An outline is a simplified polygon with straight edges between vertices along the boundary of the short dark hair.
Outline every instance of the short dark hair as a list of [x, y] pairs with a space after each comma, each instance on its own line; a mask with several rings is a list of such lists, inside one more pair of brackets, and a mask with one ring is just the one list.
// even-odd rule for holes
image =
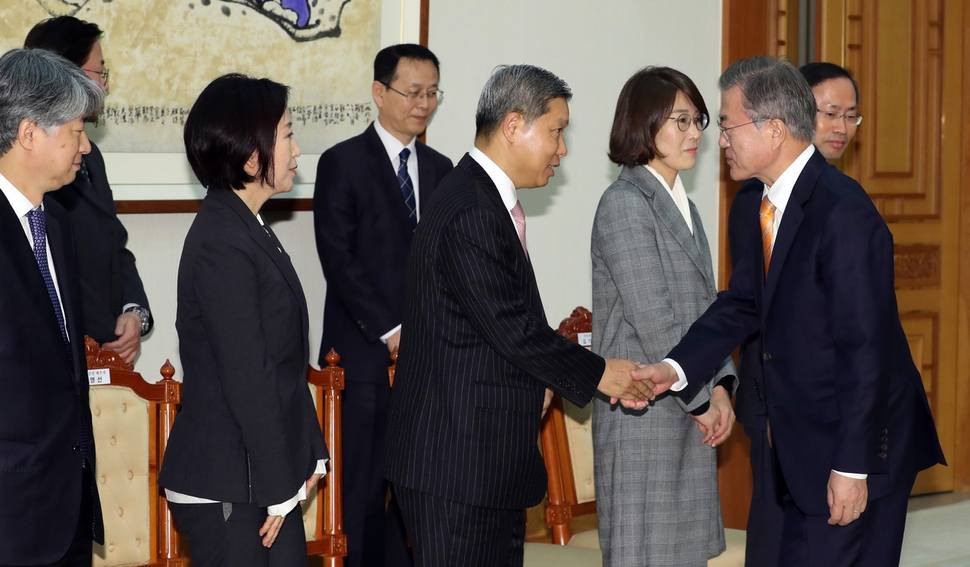
[[708, 110], [702, 96], [693, 81], [680, 71], [666, 67], [651, 67], [639, 70], [627, 81], [618, 98], [609, 144], [609, 159], [615, 163], [631, 167], [648, 163], [657, 157], [662, 157], [656, 145], [656, 137], [669, 118], [679, 92], [683, 92], [700, 113], [709, 117]]
[[[207, 189], [240, 190], [247, 184], [255, 181], [274, 186], [274, 157], [277, 129], [287, 107], [289, 87], [265, 78], [254, 78], [234, 73], [221, 76], [207, 85], [193, 105], [186, 119], [183, 136], [188, 160], [197, 178]], [[246, 174], [245, 165], [255, 151], [259, 166], [256, 175]]]
[[90, 55], [94, 45], [102, 36], [103, 32], [96, 24], [84, 21], [71, 16], [60, 16], [41, 21], [32, 28], [25, 39], [24, 47], [44, 49], [58, 54], [80, 67], [86, 62]]
[[821, 83], [828, 80], [842, 78], [848, 79], [852, 84], [855, 91], [857, 105], [859, 101], [859, 92], [858, 85], [850, 71], [838, 65], [827, 62], [813, 62], [802, 66], [798, 69], [812, 88]]
[[435, 55], [426, 47], [416, 44], [396, 44], [380, 50], [374, 60], [374, 80], [387, 86], [396, 79], [399, 61], [403, 58], [421, 61], [429, 61], [433, 63], [436, 69], [440, 73], [439, 61]]
[[528, 65], [510, 65], [497, 67], [484, 86], [479, 100], [476, 115], [476, 139], [488, 139], [499, 129], [502, 122], [509, 113], [517, 112], [522, 115], [527, 126], [532, 124], [540, 117], [549, 111], [550, 101], [561, 98], [568, 102], [572, 97], [572, 93], [568, 85], [560, 78], [551, 72], [539, 67]]

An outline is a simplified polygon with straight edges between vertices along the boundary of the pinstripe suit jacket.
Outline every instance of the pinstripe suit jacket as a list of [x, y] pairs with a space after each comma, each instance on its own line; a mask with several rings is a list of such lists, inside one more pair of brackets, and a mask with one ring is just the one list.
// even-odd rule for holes
[[391, 400], [386, 477], [394, 483], [454, 501], [489, 508], [516, 509], [539, 504], [546, 490], [546, 474], [537, 443], [544, 388], [548, 387], [581, 407], [590, 401], [604, 370], [605, 360], [558, 335], [546, 322], [532, 267], [519, 242], [514, 225], [493, 182], [479, 164], [466, 154], [450, 175], [442, 181], [416, 231], [409, 258], [402, 338], [397, 374]]

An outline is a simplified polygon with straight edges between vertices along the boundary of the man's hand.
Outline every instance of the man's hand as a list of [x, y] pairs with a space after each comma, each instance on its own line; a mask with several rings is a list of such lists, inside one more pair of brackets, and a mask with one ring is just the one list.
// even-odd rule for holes
[[859, 518], [866, 508], [868, 495], [866, 479], [854, 479], [831, 471], [827, 492], [827, 499], [831, 515], [828, 521], [830, 525], [837, 525], [845, 526]]
[[271, 547], [275, 541], [283, 524], [285, 518], [282, 516], [275, 516], [269, 515], [259, 531], [259, 535], [262, 536], [262, 545], [267, 548]]
[[540, 419], [544, 418], [545, 415], [551, 404], [553, 398], [554, 392], [547, 388], [545, 391], [542, 411]]
[[[308, 499], [312, 493], [312, 491], [316, 489], [316, 486], [323, 475], [318, 473], [314, 473], [306, 482], [305, 491]], [[305, 499], [301, 501], [301, 505], [307, 500]]]
[[722, 386], [716, 386], [713, 391], [708, 411], [699, 416], [691, 416], [697, 421], [699, 430], [704, 436], [701, 442], [715, 448], [722, 443], [730, 436], [735, 419], [734, 411], [726, 391]]
[[394, 349], [399, 347], [401, 335], [401, 329], [398, 329], [395, 333], [386, 339], [386, 344], [390, 353], [393, 353]]
[[112, 342], [103, 344], [102, 348], [110, 349], [115, 352], [124, 359], [126, 363], [132, 363], [140, 348], [141, 326], [142, 322], [140, 317], [136, 314], [132, 312], [121, 313], [117, 320], [114, 332], [119, 338]]
[[652, 382], [654, 384], [653, 391], [653, 395], [658, 395], [666, 391], [680, 379], [672, 365], [664, 362], [653, 364], [641, 366], [633, 372], [633, 378], [636, 380]]
[[644, 409], [654, 397], [653, 384], [649, 381], [633, 380], [633, 372], [637, 367], [637, 363], [628, 360], [608, 358], [606, 362], [606, 368], [597, 389], [602, 393], [611, 397], [611, 402], [615, 404], [617, 400], [621, 400], [624, 406], [633, 409]]

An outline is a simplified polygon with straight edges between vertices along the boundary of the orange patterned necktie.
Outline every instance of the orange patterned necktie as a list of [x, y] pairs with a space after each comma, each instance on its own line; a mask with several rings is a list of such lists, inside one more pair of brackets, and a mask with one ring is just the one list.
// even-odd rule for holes
[[763, 198], [760, 209], [760, 218], [761, 232], [763, 244], [764, 268], [766, 278], [768, 273], [773, 247], [773, 237], [772, 232], [776, 207], [769, 201], [767, 194]]

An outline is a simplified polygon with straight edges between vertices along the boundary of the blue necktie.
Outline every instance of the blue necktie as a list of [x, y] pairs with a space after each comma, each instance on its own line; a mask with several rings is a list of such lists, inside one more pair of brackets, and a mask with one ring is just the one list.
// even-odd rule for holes
[[418, 221], [417, 216], [415, 195], [412, 182], [408, 172], [407, 163], [410, 153], [409, 148], [403, 148], [399, 155], [400, 163], [397, 174], [397, 179], [407, 207], [409, 211], [409, 219], [413, 230], [416, 226]]
[[47, 258], [46, 235], [46, 223], [44, 211], [37, 208], [26, 213], [32, 234], [34, 246], [34, 255], [45, 283], [50, 297], [63, 339], [70, 355], [70, 350], [64, 317], [51, 273]]

